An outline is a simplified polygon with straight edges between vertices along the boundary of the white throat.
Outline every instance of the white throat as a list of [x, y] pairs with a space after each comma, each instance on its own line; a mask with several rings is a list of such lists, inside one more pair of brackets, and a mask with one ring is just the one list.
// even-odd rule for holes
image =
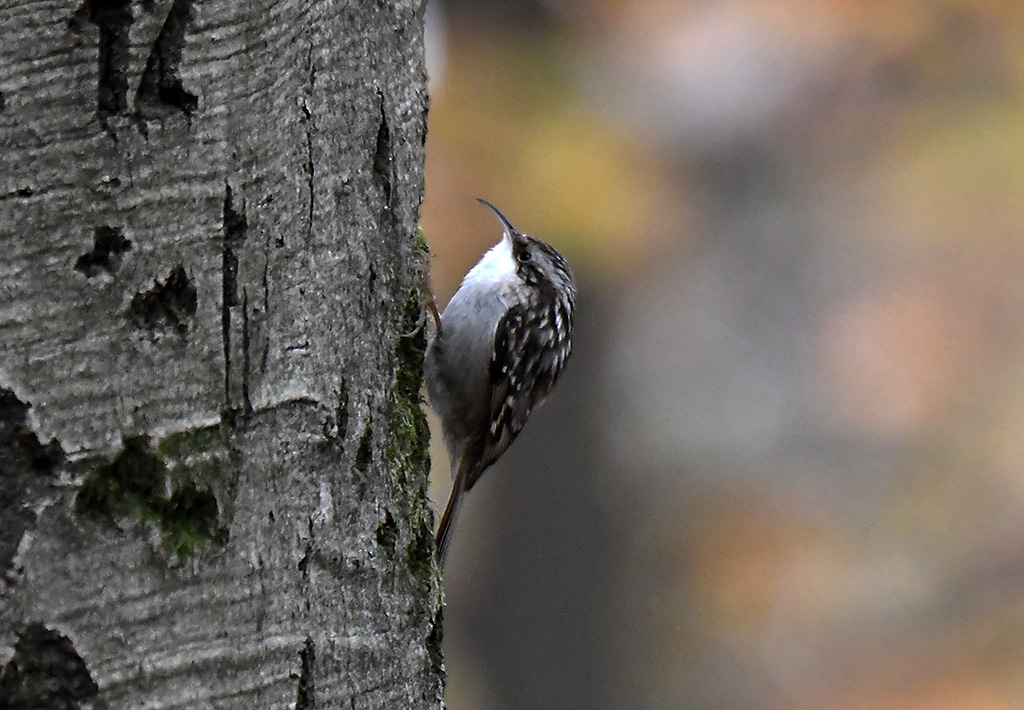
[[511, 240], [507, 237], [503, 237], [499, 242], [489, 249], [476, 265], [468, 272], [463, 280], [462, 287], [494, 288], [509, 284], [516, 276], [516, 267], [511, 248]]

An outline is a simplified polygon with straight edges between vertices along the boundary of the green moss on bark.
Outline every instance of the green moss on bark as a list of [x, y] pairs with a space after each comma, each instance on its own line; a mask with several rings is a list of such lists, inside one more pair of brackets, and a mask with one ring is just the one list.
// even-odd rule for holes
[[[399, 338], [396, 350], [397, 368], [395, 380], [391, 393], [388, 421], [390, 430], [390, 441], [387, 451], [387, 459], [394, 486], [392, 503], [410, 526], [409, 543], [405, 549], [406, 563], [411, 574], [424, 589], [434, 589], [436, 571], [434, 563], [433, 518], [428, 500], [430, 431], [423, 408], [423, 361], [426, 348], [426, 328], [422, 327], [423, 290], [417, 286], [410, 291], [402, 306], [401, 332], [408, 334]], [[425, 250], [421, 232], [418, 237], [418, 249]]]
[[152, 446], [148, 437], [138, 436], [126, 439], [122, 450], [110, 461], [91, 459], [77, 464], [85, 476], [75, 500], [74, 509], [83, 518], [120, 527], [133, 520], [142, 525], [153, 525], [159, 530], [167, 557], [191, 557], [199, 545], [226, 539], [227, 532], [222, 507], [218, 502], [234, 478], [224, 432], [218, 427], [208, 427], [174, 434]]

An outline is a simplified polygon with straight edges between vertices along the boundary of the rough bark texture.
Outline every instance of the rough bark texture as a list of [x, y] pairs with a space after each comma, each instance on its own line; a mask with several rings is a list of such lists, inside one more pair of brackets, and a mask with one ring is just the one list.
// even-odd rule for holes
[[87, 0], [83, 3], [2, 1], [0, 56], [0, 546], [0, 707], [109, 708], [440, 708], [439, 595], [426, 498], [426, 425], [418, 405], [423, 334], [412, 335], [419, 313], [422, 253], [415, 234], [422, 187], [426, 109], [421, 0], [392, 2], [309, 0]]

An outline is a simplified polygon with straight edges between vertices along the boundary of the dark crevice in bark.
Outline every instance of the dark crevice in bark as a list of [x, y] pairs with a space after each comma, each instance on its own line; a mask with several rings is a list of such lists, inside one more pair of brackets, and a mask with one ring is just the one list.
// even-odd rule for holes
[[425, 645], [430, 663], [431, 673], [439, 677], [443, 677], [444, 673], [444, 660], [442, 648], [443, 634], [443, 607], [438, 606], [430, 625], [430, 630], [425, 641]]
[[379, 545], [384, 548], [389, 555], [393, 555], [395, 550], [399, 532], [397, 523], [389, 510], [385, 510], [385, 519], [379, 523], [376, 530], [376, 539]]
[[0, 527], [0, 571], [9, 570], [24, 532], [36, 519], [30, 502], [34, 498], [33, 490], [57, 474], [57, 470], [65, 461], [64, 452], [54, 440], [44, 446], [29, 426], [28, 415], [30, 406], [20, 401], [11, 390], [0, 388], [0, 519], [3, 523]]
[[349, 419], [349, 397], [344, 377], [339, 378], [338, 405], [336, 411], [336, 422], [337, 438], [343, 442], [347, 436]]
[[174, 111], [180, 111], [190, 118], [198, 106], [198, 97], [185, 89], [180, 74], [180, 67], [185, 41], [185, 35], [192, 17], [193, 0], [174, 0], [148, 59], [136, 94], [135, 111], [140, 118], [158, 117]]
[[250, 395], [250, 375], [251, 367], [249, 315], [247, 291], [243, 286], [242, 313], [242, 351], [243, 357], [242, 380], [242, 387], [243, 407], [245, 415], [251, 415], [253, 411]]
[[297, 563], [297, 567], [301, 575], [304, 582], [308, 581], [309, 577], [308, 565], [313, 554], [312, 540], [307, 543], [302, 556]]
[[256, 628], [257, 632], [262, 632], [268, 613], [268, 594], [266, 580], [266, 564], [261, 553], [257, 557], [257, 577], [259, 584], [259, 592], [256, 607]]
[[[306, 166], [307, 179], [309, 194], [307, 220], [308, 218], [307, 239], [312, 239], [314, 223], [315, 189], [315, 163], [313, 149], [313, 132], [315, 128], [312, 113], [307, 104], [307, 99], [303, 98], [301, 106], [305, 120], [305, 138], [307, 155]], [[315, 92], [316, 72], [313, 60], [313, 46], [310, 42], [307, 56], [308, 78], [308, 86], [310, 97]]]
[[386, 207], [392, 210], [393, 160], [391, 137], [386, 112], [384, 96], [380, 93], [380, 119], [373, 158], [372, 171], [374, 183], [381, 192]]
[[239, 251], [246, 241], [248, 228], [244, 202], [240, 208], [236, 207], [233, 192], [229, 184], [226, 184], [223, 208], [222, 273], [222, 307], [221, 311], [222, 341], [224, 360], [224, 407], [226, 411], [232, 409], [231, 392], [232, 370], [232, 345], [231, 338], [232, 308], [240, 305], [238, 289]]
[[399, 223], [398, 204], [399, 200], [395, 186], [401, 183], [396, 173], [393, 139], [389, 122], [386, 99], [382, 92], [378, 92], [380, 111], [380, 115], [372, 165], [372, 178], [381, 200], [381, 209], [378, 222], [381, 236], [386, 242], [398, 249], [406, 235], [402, 235]]
[[[407, 566], [423, 589], [423, 593], [427, 594], [432, 583], [436, 548], [432, 522], [432, 517], [424, 516], [419, 516], [412, 524], [410, 540], [406, 552], [406, 558]], [[426, 486], [425, 481], [419, 494], [424, 498], [427, 496]]]
[[[264, 260], [262, 278], [263, 302], [263, 310], [262, 315], [264, 322], [268, 324], [271, 322], [270, 306], [270, 275], [271, 253], [269, 242], [270, 236], [268, 233], [264, 251]], [[259, 361], [260, 363], [261, 373], [265, 373], [267, 364], [270, 356], [270, 339], [269, 327], [263, 329], [262, 346], [262, 350]]]
[[89, 278], [97, 276], [102, 270], [112, 275], [116, 272], [120, 265], [122, 256], [132, 248], [132, 242], [125, 238], [121, 228], [104, 225], [94, 227], [94, 246], [92, 251], [82, 254], [76, 261], [74, 269], [84, 274]]
[[366, 472], [372, 460], [373, 456], [372, 425], [368, 422], [359, 443], [355, 459], [355, 465], [358, 470]]
[[127, 93], [128, 87], [127, 72], [129, 60], [129, 32], [133, 19], [129, 0], [86, 0], [78, 8], [69, 20], [69, 28], [79, 32], [86, 21], [93, 24], [99, 29], [98, 55], [97, 115], [103, 125], [112, 117], [127, 111]]
[[13, 656], [0, 674], [0, 707], [13, 710], [44, 708], [55, 710], [78, 710], [98, 696], [99, 689], [82, 658], [77, 652], [71, 640], [39, 623], [32, 623], [25, 627], [18, 636]]
[[315, 659], [315, 650], [312, 638], [307, 635], [303, 649], [300, 652], [300, 676], [299, 674], [295, 710], [315, 710], [316, 705], [315, 696], [314, 678], [313, 674]]
[[136, 327], [149, 332], [151, 339], [157, 340], [169, 331], [175, 332], [184, 339], [187, 335], [190, 319], [194, 317], [198, 308], [197, 291], [182, 265], [174, 267], [163, 282], [155, 281], [153, 288], [145, 292], [136, 293], [129, 305], [128, 316]]

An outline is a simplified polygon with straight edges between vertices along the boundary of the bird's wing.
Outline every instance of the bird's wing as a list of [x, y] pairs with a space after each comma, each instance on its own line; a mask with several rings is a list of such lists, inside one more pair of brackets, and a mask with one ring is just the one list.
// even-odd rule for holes
[[501, 319], [496, 328], [493, 353], [489, 369], [489, 386], [490, 392], [489, 429], [469, 445], [477, 450], [472, 453], [479, 463], [466, 473], [466, 490], [472, 487], [483, 471], [500, 457], [519, 434], [531, 412], [540, 405], [559, 377], [567, 355], [539, 340], [547, 332], [543, 322], [554, 317], [554, 311], [537, 313], [531, 317], [529, 309], [523, 306], [513, 306]]

